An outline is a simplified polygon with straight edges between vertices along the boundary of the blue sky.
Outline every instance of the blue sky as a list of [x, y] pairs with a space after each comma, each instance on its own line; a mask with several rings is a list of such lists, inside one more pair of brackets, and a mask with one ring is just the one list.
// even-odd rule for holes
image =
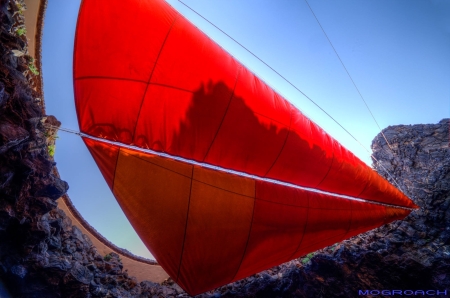
[[[445, 0], [411, 1], [389, 0], [308, 0], [311, 6], [381, 127], [402, 124], [436, 123], [450, 115], [450, 2]], [[185, 0], [186, 3], [241, 43], [292, 82], [336, 119], [369, 150], [372, 139], [380, 132], [304, 0]], [[152, 257], [124, 216], [79, 136], [59, 132], [55, 158], [60, 174], [70, 185], [69, 196], [84, 218], [96, 229], [115, 244], [145, 257]], [[43, 71], [45, 100], [48, 114], [55, 115], [62, 123], [63, 127], [78, 130], [73, 98], [72, 73], [73, 40], [80, 0], [49, 0], [45, 21], [43, 44]], [[371, 164], [369, 154], [321, 111], [269, 69], [209, 24], [194, 14], [176, 0], [168, 0], [170, 4], [255, 73], [366, 163]]]

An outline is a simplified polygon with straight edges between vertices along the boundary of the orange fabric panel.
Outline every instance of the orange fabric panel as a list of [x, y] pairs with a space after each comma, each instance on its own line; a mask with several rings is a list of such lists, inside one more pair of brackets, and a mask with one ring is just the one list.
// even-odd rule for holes
[[302, 256], [308, 253], [335, 243], [344, 239], [350, 227], [351, 215], [351, 201], [346, 199], [337, 198], [315, 193], [309, 199], [308, 217], [304, 235], [298, 250], [291, 258], [296, 258]]
[[157, 260], [170, 276], [176, 276], [180, 263], [187, 215], [191, 184], [192, 166], [186, 164], [155, 156], [151, 156], [130, 150], [121, 149], [119, 156], [114, 183], [114, 194], [125, 214], [143, 241]]
[[255, 180], [248, 178], [231, 174], [232, 173], [221, 172], [210, 169], [199, 167], [194, 167], [194, 180], [198, 180], [196, 181], [225, 190], [231, 193], [236, 193], [245, 196], [255, 198]]
[[381, 226], [385, 223], [387, 214], [386, 213], [386, 207], [381, 205], [371, 204], [363, 202], [355, 201], [351, 201], [352, 206], [351, 223], [349, 230], [345, 238], [349, 238], [356, 235]]
[[303, 235], [307, 217], [307, 209], [309, 196], [307, 192], [297, 189], [269, 183], [258, 181], [256, 183], [256, 197], [252, 228], [249, 241], [243, 261], [239, 271], [234, 280], [240, 279], [255, 273], [289, 261], [293, 254], [297, 249]]
[[[134, 80], [147, 82], [154, 66], [163, 43], [172, 24], [178, 13], [171, 9], [161, 9], [161, 5], [167, 5], [162, 0], [144, 1], [129, 1], [125, 7], [123, 0], [91, 1], [84, 0], [80, 9], [77, 26], [77, 31], [84, 34], [76, 34], [74, 58], [74, 79], [85, 77], [109, 77], [126, 78]], [[151, 40], [144, 37], [151, 36]]]
[[82, 138], [90, 152], [101, 172], [106, 182], [112, 191], [113, 188], [113, 183], [119, 151], [119, 147], [85, 138]]
[[81, 131], [90, 135], [128, 144], [132, 142], [133, 129], [136, 124], [136, 119], [140, 108], [140, 104], [146, 88], [145, 84], [138, 82], [118, 80], [95, 79], [97, 80], [75, 80], [75, 89], [78, 90], [76, 95], [80, 100], [77, 101], [77, 114]]
[[[185, 242], [181, 268], [177, 283], [192, 295], [207, 291], [231, 281], [239, 268], [249, 235], [254, 204], [254, 180], [198, 167], [195, 167], [193, 180]], [[250, 192], [251, 196], [247, 196]]]

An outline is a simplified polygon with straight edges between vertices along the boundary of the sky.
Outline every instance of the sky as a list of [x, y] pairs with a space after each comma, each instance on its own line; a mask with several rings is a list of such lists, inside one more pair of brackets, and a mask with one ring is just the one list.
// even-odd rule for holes
[[[444, 0], [364, 0], [308, 0], [310, 5], [380, 126], [436, 123], [450, 115], [450, 1]], [[380, 131], [310, 10], [305, 0], [184, 0], [184, 2], [246, 47], [290, 81], [325, 110], [370, 150], [371, 141]], [[59, 131], [55, 157], [60, 175], [70, 186], [68, 193], [78, 211], [94, 228], [113, 243], [143, 257], [153, 258], [132, 228], [124, 215], [81, 139], [75, 135]], [[55, 115], [62, 123], [62, 127], [78, 131], [73, 96], [72, 66], [73, 56], [73, 42], [80, 0], [49, 0], [44, 24], [43, 53], [44, 98], [48, 115]], [[171, 5], [289, 101], [367, 164], [371, 165], [370, 154], [311, 102], [267, 67], [211, 25], [193, 13], [177, 0], [167, 0]]]

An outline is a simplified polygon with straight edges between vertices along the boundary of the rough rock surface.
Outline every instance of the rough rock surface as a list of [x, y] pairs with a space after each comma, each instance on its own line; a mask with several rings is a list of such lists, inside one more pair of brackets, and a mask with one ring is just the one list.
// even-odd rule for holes
[[5, 0], [0, 0], [0, 297], [133, 297], [159, 295], [173, 290], [163, 286], [146, 282], [139, 284], [124, 271], [119, 256], [113, 253], [105, 256], [99, 255], [88, 238], [72, 225], [69, 218], [60, 210], [56, 208], [56, 200], [68, 190], [68, 184], [52, 174], [54, 165], [51, 148], [54, 144], [55, 131], [54, 126], [61, 125], [55, 117], [43, 115], [38, 93], [31, 88], [34, 75], [30, 66], [32, 60], [26, 53], [26, 38], [17, 31], [23, 24], [23, 18], [19, 12], [20, 2]]
[[[0, 0], [0, 282], [0, 297], [9, 297], [2, 289], [2, 281], [12, 297], [188, 297], [179, 287], [169, 280], [163, 285], [146, 282], [138, 283], [124, 271], [117, 254], [100, 256], [87, 237], [74, 227], [62, 211], [56, 208], [55, 200], [68, 190], [68, 184], [52, 175], [52, 169], [55, 165], [50, 155], [48, 138], [52, 133], [44, 124], [60, 125], [54, 117], [43, 118], [35, 93], [30, 87], [29, 57], [23, 56], [17, 57], [12, 50], [25, 51], [26, 41], [15, 33], [15, 28], [21, 24], [15, 13], [18, 9], [12, 0]], [[295, 260], [199, 296], [202, 297], [358, 297], [358, 290], [407, 289], [450, 289], [450, 178], [449, 119], [444, 119], [439, 124], [389, 127], [383, 131], [393, 149], [393, 154], [381, 136], [377, 136], [373, 143], [374, 155], [421, 208], [402, 221], [398, 221], [334, 245], [307, 257]], [[377, 163], [376, 168], [380, 174], [388, 178], [383, 168]]]

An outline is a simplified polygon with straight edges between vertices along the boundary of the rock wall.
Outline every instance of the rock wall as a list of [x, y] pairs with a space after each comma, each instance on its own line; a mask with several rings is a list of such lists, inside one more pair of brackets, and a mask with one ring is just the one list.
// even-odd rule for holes
[[[57, 200], [58, 208], [63, 210], [73, 223], [82, 233], [87, 235], [100, 254], [105, 255], [113, 252], [119, 255], [122, 261], [124, 268], [139, 281], [149, 280], [158, 283], [162, 282], [170, 276], [158, 265], [156, 261], [137, 256], [126, 250], [118, 247], [106, 239], [91, 226], [81, 215], [75, 208], [67, 194]], [[15, 11], [14, 16], [16, 20], [15, 28], [20, 28], [24, 21], [26, 30], [27, 51], [15, 52], [20, 55], [27, 53], [34, 58], [34, 64], [40, 75], [28, 76], [29, 84], [38, 96], [36, 101], [42, 109], [42, 113], [45, 113], [45, 104], [43, 91], [42, 68], [41, 62], [42, 58], [41, 48], [43, 33], [43, 22], [47, 4], [47, 0], [14, 0], [17, 2], [12, 2], [11, 11]], [[47, 145], [54, 149], [56, 138], [47, 138]], [[52, 173], [56, 178], [60, 178], [59, 174], [56, 168], [52, 168]], [[56, 136], [57, 131], [54, 130], [52, 135]]]
[[27, 39], [18, 29], [22, 28], [24, 19], [22, 13], [21, 1], [0, 0], [0, 297], [137, 297], [141, 295], [148, 298], [157, 286], [162, 292], [166, 288], [149, 282], [139, 283], [124, 270], [119, 256], [113, 253], [106, 255], [100, 255], [90, 241], [57, 206], [56, 200], [68, 190], [68, 184], [54, 175], [54, 165], [51, 147], [54, 143], [55, 130], [47, 125], [60, 126], [59, 120], [52, 116], [43, 115], [43, 104], [40, 98], [39, 88], [35, 88], [37, 74], [33, 73], [33, 60], [27, 53]]

